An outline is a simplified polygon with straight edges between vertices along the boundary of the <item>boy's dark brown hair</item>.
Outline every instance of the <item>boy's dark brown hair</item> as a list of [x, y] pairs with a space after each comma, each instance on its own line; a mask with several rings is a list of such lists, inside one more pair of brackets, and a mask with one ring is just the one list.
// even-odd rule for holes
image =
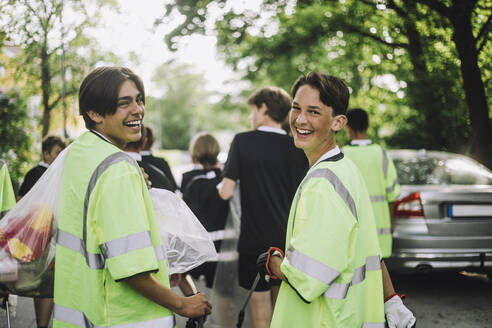
[[264, 87], [251, 95], [248, 99], [248, 105], [254, 105], [259, 108], [265, 103], [267, 110], [266, 114], [270, 117], [276, 122], [281, 123], [285, 120], [290, 110], [291, 106], [291, 101], [290, 97], [286, 91], [280, 88], [276, 87]]
[[344, 81], [336, 77], [321, 73], [315, 72], [311, 72], [306, 75], [302, 75], [297, 79], [292, 88], [292, 97], [294, 98], [300, 87], [304, 85], [308, 85], [318, 90], [320, 94], [320, 101], [324, 104], [333, 108], [333, 116], [340, 115], [346, 115], [349, 101], [350, 94], [348, 88], [344, 82]]
[[122, 67], [117, 67], [103, 66], [95, 69], [84, 78], [79, 90], [79, 112], [83, 117], [87, 128], [90, 129], [96, 125], [90, 118], [87, 113], [91, 110], [93, 110], [102, 116], [111, 115], [115, 113], [117, 108], [117, 101], [120, 88], [124, 81], [131, 80], [134, 82], [142, 97], [143, 102], [145, 103], [145, 92], [143, 83], [140, 77], [128, 68]]

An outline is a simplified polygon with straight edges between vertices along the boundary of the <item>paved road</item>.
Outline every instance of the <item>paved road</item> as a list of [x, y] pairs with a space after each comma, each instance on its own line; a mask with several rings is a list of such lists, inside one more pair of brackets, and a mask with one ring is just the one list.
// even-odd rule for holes
[[408, 307], [412, 309], [417, 318], [417, 328], [446, 328], [450, 327], [463, 328], [479, 328], [492, 327], [492, 284], [485, 275], [462, 273], [429, 273], [427, 274], [397, 275], [393, 274], [393, 281], [399, 293], [406, 293], [408, 296], [404, 302]]
[[[431, 273], [427, 274], [399, 275], [393, 274], [394, 283], [400, 293], [406, 293], [408, 296], [405, 302], [413, 311], [417, 317], [417, 328], [447, 328], [451, 327], [462, 328], [492, 328], [492, 284], [484, 275], [451, 273]], [[17, 309], [17, 315], [12, 321], [12, 327], [19, 328], [35, 328], [34, 312], [31, 299], [19, 298]], [[4, 309], [0, 311], [0, 328], [7, 327]], [[184, 320], [178, 320], [178, 327], [184, 327]], [[249, 322], [245, 322], [244, 328], [249, 328]]]

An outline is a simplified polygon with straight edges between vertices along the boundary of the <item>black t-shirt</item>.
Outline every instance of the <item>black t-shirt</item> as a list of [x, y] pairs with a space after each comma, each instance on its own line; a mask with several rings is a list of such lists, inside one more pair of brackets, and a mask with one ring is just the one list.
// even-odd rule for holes
[[33, 168], [27, 173], [21, 186], [20, 187], [18, 194], [21, 197], [25, 196], [38, 180], [47, 169], [46, 167], [41, 165], [37, 165], [37, 166]]
[[266, 251], [271, 245], [284, 249], [285, 245], [285, 238], [288, 216], [291, 204], [297, 188], [309, 167], [308, 161], [303, 151], [296, 148], [291, 137], [278, 133], [256, 130], [238, 134], [233, 139], [224, 171], [224, 176], [233, 180], [240, 180], [241, 204], [242, 215], [241, 220], [241, 229], [238, 247], [238, 251], [242, 253], [256, 254]]
[[142, 155], [142, 160], [144, 163], [148, 163], [156, 167], [164, 173], [166, 177], [169, 181], [171, 186], [171, 191], [175, 192], [178, 188], [172, 173], [169, 165], [166, 160], [162, 158], [156, 157], [151, 154], [152, 155]]

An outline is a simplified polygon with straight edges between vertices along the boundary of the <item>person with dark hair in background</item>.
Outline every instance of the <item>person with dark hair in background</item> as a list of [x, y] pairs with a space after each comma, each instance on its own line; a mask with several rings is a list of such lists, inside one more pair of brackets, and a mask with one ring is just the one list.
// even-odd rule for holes
[[155, 138], [152, 129], [146, 125], [145, 130], [146, 136], [143, 143], [143, 147], [140, 153], [142, 160], [142, 162], [151, 164], [163, 172], [169, 181], [171, 186], [170, 190], [174, 192], [178, 189], [178, 187], [171, 170], [169, 165], [165, 159], [158, 157], [152, 155], [151, 148], [155, 140]]
[[[26, 175], [23, 182], [20, 187], [18, 194], [18, 199], [24, 197], [31, 189], [59, 154], [66, 146], [66, 142], [60, 137], [51, 135], [44, 138], [42, 142], [42, 152], [43, 160], [36, 166], [29, 171]], [[38, 298], [33, 298], [37, 325], [40, 328], [48, 327], [53, 309], [53, 298]]]
[[168, 190], [173, 192], [176, 190], [170, 181], [167, 177], [165, 173], [155, 166], [147, 162], [144, 162], [142, 158], [141, 151], [145, 143], [147, 130], [145, 126], [142, 126], [142, 136], [139, 140], [135, 142], [128, 142], [125, 148], [125, 152], [135, 159], [140, 167], [143, 168], [145, 173], [148, 174], [148, 179], [151, 183], [151, 187], [163, 189]]
[[60, 137], [51, 135], [53, 136], [46, 136], [42, 142], [42, 154], [43, 160], [36, 166], [29, 171], [26, 175], [20, 187], [18, 194], [19, 198], [23, 197], [34, 185], [39, 179], [49, 166], [56, 158], [61, 151], [66, 147], [66, 142]]
[[367, 138], [367, 133], [369, 126], [369, 118], [367, 112], [359, 108], [355, 108], [348, 111], [347, 116], [348, 120], [346, 128], [351, 140], [350, 145], [346, 145], [342, 149], [345, 155], [355, 163], [362, 175], [369, 193], [375, 218], [379, 242], [383, 258], [387, 258], [391, 256], [392, 248], [392, 237], [390, 211], [390, 207], [389, 203], [394, 202], [400, 193], [400, 187], [398, 183], [396, 170], [393, 162], [391, 158], [384, 148]]
[[[288, 211], [297, 187], [308, 168], [308, 162], [302, 151], [296, 148], [293, 141], [281, 127], [290, 109], [290, 97], [285, 90], [275, 87], [265, 87], [254, 93], [248, 100], [251, 110], [250, 118], [253, 131], [237, 134], [233, 139], [223, 174], [224, 178], [218, 194], [224, 199], [229, 199], [233, 194], [238, 180], [241, 197], [241, 220], [238, 247], [239, 256], [238, 265], [239, 284], [242, 288], [251, 289], [256, 275], [256, 258], [269, 246], [284, 248]], [[258, 284], [250, 299], [252, 328], [269, 327], [279, 285], [279, 281], [266, 282], [263, 278]]]
[[391, 327], [411, 327], [416, 320], [400, 300], [386, 308], [383, 297], [392, 298], [396, 295], [384, 265], [380, 258], [380, 252], [370, 200], [362, 177], [354, 163], [345, 157], [336, 144], [335, 134], [342, 129], [347, 121], [346, 114], [349, 98], [349, 90], [343, 81], [333, 76], [312, 72], [297, 79], [292, 88], [293, 101], [290, 116], [290, 124], [296, 146], [304, 151], [309, 161], [310, 169], [298, 188], [290, 212], [285, 245], [287, 251], [285, 255], [278, 249], [272, 248], [258, 257], [258, 268], [260, 272], [282, 282], [274, 312], [271, 327], [385, 327], [385, 314], [397, 320], [389, 321]]
[[[192, 138], [190, 145], [190, 152], [193, 164], [200, 166], [183, 174], [181, 188], [183, 195], [183, 199], [193, 212], [210, 235], [213, 241], [217, 252], [219, 253], [221, 242], [224, 238], [224, 230], [229, 209], [228, 201], [220, 198], [217, 192], [217, 185], [222, 181], [222, 174], [221, 170], [218, 166], [218, 161], [217, 157], [220, 151], [220, 147], [217, 141], [211, 134], [205, 133], [200, 133]], [[206, 262], [188, 273], [197, 280], [202, 274], [205, 278], [206, 288], [212, 288], [217, 264], [216, 260], [215, 262]]]
[[66, 156], [63, 170], [59, 211], [54, 294], [54, 327], [175, 327], [173, 311], [185, 317], [199, 317], [211, 313], [211, 306], [203, 294], [186, 297], [181, 297], [170, 289], [165, 254], [147, 186], [141, 171], [134, 159], [122, 151], [128, 143], [138, 141], [141, 137], [141, 130], [145, 107], [145, 92], [141, 78], [126, 67], [98, 67], [88, 74], [79, 88], [79, 110], [89, 130], [75, 140]]

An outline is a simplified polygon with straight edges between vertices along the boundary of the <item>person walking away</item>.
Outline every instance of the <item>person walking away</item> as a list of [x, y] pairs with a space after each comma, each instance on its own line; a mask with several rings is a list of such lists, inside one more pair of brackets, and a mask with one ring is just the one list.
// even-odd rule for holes
[[79, 110], [89, 130], [75, 140], [66, 156], [62, 177], [61, 195], [59, 211], [54, 296], [54, 327], [174, 327], [173, 312], [186, 317], [198, 317], [211, 313], [211, 306], [203, 294], [187, 297], [181, 297], [170, 289], [164, 253], [146, 184], [137, 163], [122, 151], [128, 142], [138, 141], [141, 137], [141, 126], [145, 108], [145, 92], [141, 78], [126, 67], [98, 67], [87, 75], [79, 88]]
[[[198, 167], [190, 171], [183, 173], [182, 179], [181, 190], [183, 194], [183, 199], [209, 233], [214, 243], [217, 253], [219, 253], [221, 242], [224, 238], [224, 230], [229, 209], [228, 201], [221, 199], [217, 192], [217, 185], [222, 181], [222, 172], [218, 165], [218, 161], [217, 157], [220, 151], [220, 147], [216, 139], [211, 134], [205, 133], [201, 133], [194, 136], [190, 143], [190, 152], [193, 163]], [[217, 261], [212, 262], [206, 262], [188, 273], [196, 280], [204, 275], [206, 288], [212, 288], [217, 266]]]
[[375, 219], [379, 243], [383, 258], [387, 258], [391, 256], [392, 246], [392, 236], [390, 212], [390, 203], [396, 200], [400, 192], [400, 187], [398, 183], [396, 170], [392, 160], [384, 148], [367, 138], [367, 133], [369, 126], [369, 119], [366, 111], [359, 108], [355, 108], [348, 111], [347, 116], [348, 120], [346, 130], [350, 137], [351, 141], [350, 145], [342, 147], [344, 154], [354, 162], [361, 173], [366, 185], [371, 201]]
[[[292, 88], [293, 101], [290, 116], [290, 124], [296, 146], [304, 151], [309, 161], [310, 169], [298, 188], [290, 211], [285, 246], [287, 250], [285, 257], [280, 250], [272, 249], [258, 257], [259, 269], [267, 272], [272, 279], [280, 279], [282, 282], [274, 311], [271, 327], [384, 327], [383, 282], [388, 277], [383, 275], [379, 248], [370, 200], [362, 177], [353, 162], [344, 156], [336, 144], [335, 134], [343, 128], [347, 120], [345, 115], [349, 98], [348, 88], [341, 79], [321, 73], [312, 72], [297, 79]], [[384, 288], [384, 294], [394, 292], [392, 288]]]
[[[232, 141], [224, 171], [224, 178], [218, 194], [224, 199], [232, 197], [237, 181], [239, 181], [242, 211], [238, 247], [239, 256], [238, 265], [239, 284], [242, 288], [251, 289], [256, 273], [256, 260], [259, 254], [272, 245], [282, 249], [285, 243], [285, 234], [287, 225], [288, 211], [296, 189], [308, 168], [308, 162], [303, 152], [295, 147], [293, 141], [281, 127], [290, 109], [290, 98], [287, 92], [277, 87], [265, 87], [252, 94], [248, 100], [251, 110], [250, 116], [252, 131], [237, 134]], [[279, 283], [275, 281], [260, 280], [250, 300], [251, 318], [253, 328], [269, 327]]]

